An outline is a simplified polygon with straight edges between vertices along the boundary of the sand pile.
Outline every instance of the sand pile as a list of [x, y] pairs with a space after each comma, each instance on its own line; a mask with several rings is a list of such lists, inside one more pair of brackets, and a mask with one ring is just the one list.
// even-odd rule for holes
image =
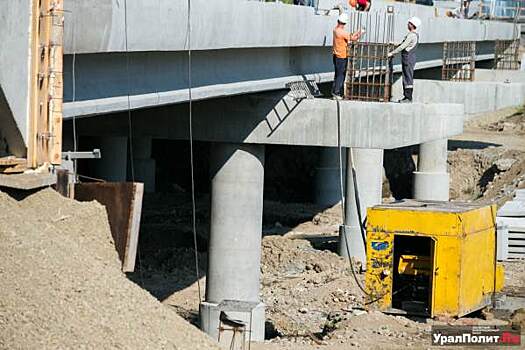
[[96, 203], [81, 203], [66, 199], [51, 190], [44, 190], [20, 202], [14, 200], [5, 194], [0, 192], [0, 282], [0, 348], [48, 349], [53, 348], [92, 348], [153, 349], [203, 349], [216, 348], [213, 341], [125, 277], [120, 270], [120, 263], [112, 241], [104, 207]]

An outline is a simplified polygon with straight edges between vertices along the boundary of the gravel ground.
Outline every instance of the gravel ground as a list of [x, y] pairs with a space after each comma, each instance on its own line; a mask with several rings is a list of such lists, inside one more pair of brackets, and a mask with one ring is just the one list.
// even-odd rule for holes
[[0, 290], [0, 349], [62, 349], [67, 348], [112, 349], [206, 349], [217, 348], [209, 338], [132, 282], [120, 270], [120, 263], [112, 241], [104, 208], [96, 203], [79, 203], [62, 197], [48, 188], [20, 202], [0, 192], [0, 279], [2, 283]]

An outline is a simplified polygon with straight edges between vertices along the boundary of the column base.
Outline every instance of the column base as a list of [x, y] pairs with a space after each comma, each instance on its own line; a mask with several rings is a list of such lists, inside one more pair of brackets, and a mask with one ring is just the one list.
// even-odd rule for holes
[[[247, 325], [247, 330], [251, 329], [251, 341], [264, 341], [265, 335], [265, 304], [259, 302], [253, 309], [251, 313], [242, 309], [239, 311], [229, 311], [233, 309], [224, 310], [228, 316], [234, 319], [244, 321]], [[200, 327], [202, 331], [206, 333], [212, 338], [217, 341], [219, 341], [219, 319], [222, 307], [219, 303], [203, 302], [200, 305]], [[229, 331], [222, 331], [219, 344], [228, 349], [232, 341], [233, 332]], [[246, 341], [250, 341], [250, 333], [246, 333]], [[236, 339], [236, 343], [240, 340]]]
[[419, 172], [413, 172], [414, 178], [414, 199], [420, 200], [449, 201], [449, 174], [444, 172]]

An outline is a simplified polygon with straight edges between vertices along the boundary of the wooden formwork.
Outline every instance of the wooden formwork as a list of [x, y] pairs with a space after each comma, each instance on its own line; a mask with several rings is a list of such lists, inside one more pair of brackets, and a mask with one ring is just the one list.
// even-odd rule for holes
[[63, 44], [64, 22], [63, 0], [33, 0], [31, 19], [31, 65], [29, 123], [29, 130], [27, 160], [28, 167], [35, 168], [47, 164], [57, 165], [61, 163], [62, 133], [63, 78]]

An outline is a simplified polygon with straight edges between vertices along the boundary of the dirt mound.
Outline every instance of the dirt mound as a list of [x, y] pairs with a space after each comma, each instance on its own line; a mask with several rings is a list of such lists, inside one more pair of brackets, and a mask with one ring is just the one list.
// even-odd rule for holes
[[62, 197], [50, 190], [45, 190], [19, 202], [0, 192], [0, 278], [3, 286], [0, 290], [0, 348], [48, 349], [55, 348], [111, 348], [142, 349], [207, 349], [216, 347], [210, 339], [125, 277], [120, 270], [120, 263], [112, 241], [104, 208], [96, 203], [79, 203]]
[[500, 120], [490, 123], [483, 127], [487, 130], [496, 132], [501, 133], [510, 134], [521, 135], [525, 134], [525, 113], [523, 108], [509, 116]]
[[512, 195], [516, 188], [521, 188], [525, 187], [525, 153], [520, 151], [513, 150], [509, 150], [504, 147], [491, 147], [484, 149], [459, 149], [448, 153], [448, 160], [451, 179], [450, 199], [455, 200], [501, 201]]

